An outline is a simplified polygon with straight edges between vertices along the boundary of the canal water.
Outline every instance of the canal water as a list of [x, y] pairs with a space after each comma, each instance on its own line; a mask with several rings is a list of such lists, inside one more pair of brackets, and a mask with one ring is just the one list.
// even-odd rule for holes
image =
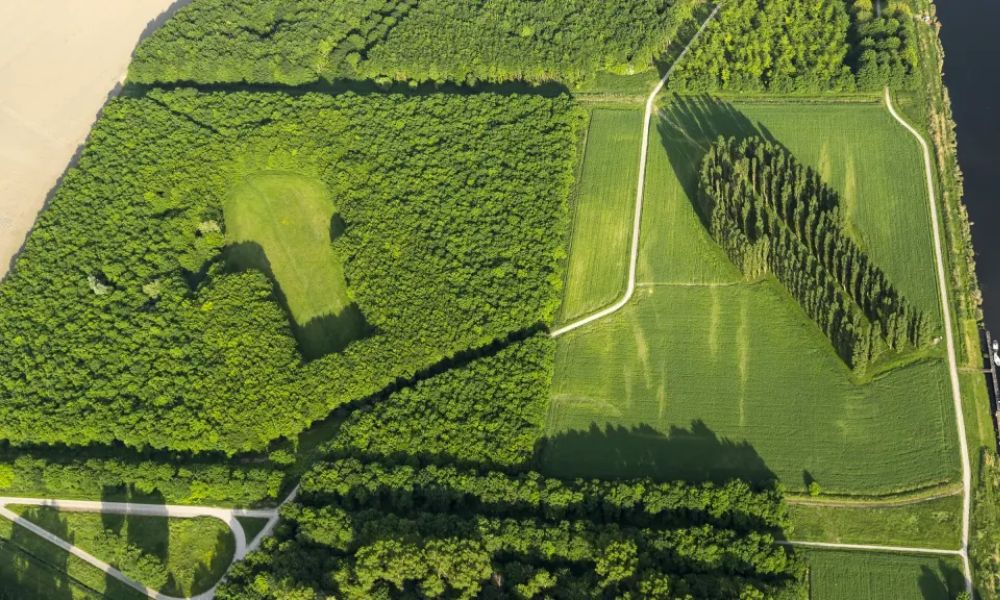
[[984, 297], [984, 309], [987, 327], [1000, 335], [1000, 43], [1000, 0], [936, 0], [937, 12], [942, 25], [941, 36], [945, 51], [945, 82], [951, 94], [953, 112], [957, 125], [959, 161], [965, 176], [965, 198], [973, 224], [973, 241], [977, 256], [977, 270]]

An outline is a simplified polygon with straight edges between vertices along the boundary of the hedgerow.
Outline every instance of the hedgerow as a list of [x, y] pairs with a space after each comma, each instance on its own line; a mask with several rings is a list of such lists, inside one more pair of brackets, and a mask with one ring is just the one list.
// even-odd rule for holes
[[625, 72], [649, 69], [676, 33], [679, 23], [690, 14], [696, 0], [628, 0], [611, 3], [588, 0], [370, 0], [363, 3], [349, 0], [200, 0], [181, 10], [137, 49], [130, 71], [130, 80], [141, 83], [188, 82], [211, 83], [277, 83], [295, 85], [323, 80], [384, 78], [407, 81], [503, 81], [521, 79], [536, 82], [550, 80], [579, 81], [601, 70]]
[[[560, 299], [560, 266], [579, 115], [568, 99], [486, 94], [459, 96], [230, 94], [151, 90], [146, 96], [112, 101], [95, 128], [76, 168], [71, 170], [40, 219], [13, 271], [0, 287], [0, 436], [14, 443], [107, 443], [118, 439], [129, 446], [232, 452], [263, 449], [273, 439], [293, 435], [340, 404], [365, 397], [456, 353], [552, 319]], [[222, 198], [247, 173], [286, 169], [324, 181], [347, 228], [335, 241], [353, 298], [375, 333], [336, 352], [304, 364], [271, 282], [259, 271], [233, 272], [226, 266]]]
[[837, 194], [822, 181], [818, 173], [798, 162], [788, 151], [758, 137], [742, 139], [719, 139], [702, 160], [698, 199], [713, 236], [748, 277], [754, 278], [770, 273], [781, 281], [807, 314], [825, 332], [842, 358], [856, 368], [863, 368], [888, 348], [918, 347], [929, 341], [929, 323], [926, 314], [901, 295], [884, 274], [844, 231]]

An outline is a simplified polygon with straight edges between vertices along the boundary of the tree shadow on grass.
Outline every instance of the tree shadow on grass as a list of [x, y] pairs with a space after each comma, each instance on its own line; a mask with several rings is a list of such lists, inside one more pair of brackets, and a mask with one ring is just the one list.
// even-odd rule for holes
[[[21, 526], [14, 525], [9, 541], [0, 537], [0, 599], [35, 600], [71, 600], [74, 596], [74, 585], [68, 573], [69, 554]], [[60, 518], [56, 511], [31, 508], [22, 513], [25, 517], [65, 540], [72, 541], [66, 522]]]
[[756, 487], [770, 487], [778, 478], [749, 443], [732, 441], [716, 434], [703, 421], [695, 420], [688, 429], [673, 426], [665, 433], [644, 424], [630, 427], [592, 424], [588, 431], [567, 431], [543, 440], [541, 451], [541, 464], [546, 474], [563, 477], [593, 477], [607, 479], [646, 477], [661, 481], [679, 480], [691, 483], [711, 482], [724, 483], [733, 479], [744, 479]]
[[926, 566], [921, 566], [921, 572], [918, 582], [922, 600], [951, 600], [964, 590], [964, 576], [960, 570], [943, 560], [938, 560], [937, 570]]
[[742, 138], [759, 136], [773, 143], [780, 145], [768, 129], [760, 123], [755, 123], [729, 103], [706, 94], [693, 96], [675, 95], [660, 110], [656, 126], [663, 146], [676, 176], [689, 200], [704, 223], [707, 217], [697, 203], [698, 174], [702, 160], [710, 147], [720, 136]]
[[[288, 301], [275, 276], [270, 262], [262, 246], [254, 242], [243, 242], [227, 246], [225, 253], [225, 261], [228, 268], [235, 271], [255, 269], [265, 274], [271, 282], [275, 299], [287, 315], [292, 332], [298, 343], [300, 352], [306, 360], [313, 360], [331, 353], [340, 352], [351, 342], [368, 337], [376, 333], [376, 329], [369, 324], [357, 305], [352, 303], [337, 314], [329, 314], [314, 318], [305, 323], [298, 323], [291, 312]], [[339, 236], [344, 232], [336, 217], [331, 222], [331, 237]]]

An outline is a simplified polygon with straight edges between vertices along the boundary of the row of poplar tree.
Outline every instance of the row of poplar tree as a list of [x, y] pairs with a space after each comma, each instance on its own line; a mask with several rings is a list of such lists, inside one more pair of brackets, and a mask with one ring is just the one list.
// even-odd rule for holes
[[759, 137], [720, 139], [709, 149], [700, 169], [699, 202], [708, 217], [711, 233], [747, 277], [754, 278], [770, 273], [776, 276], [829, 338], [843, 359], [854, 368], [863, 368], [888, 348], [896, 350], [923, 345], [929, 339], [931, 326], [926, 314], [904, 298], [887, 277], [845, 232], [835, 191], [824, 183], [817, 172], [801, 164], [786, 150]]

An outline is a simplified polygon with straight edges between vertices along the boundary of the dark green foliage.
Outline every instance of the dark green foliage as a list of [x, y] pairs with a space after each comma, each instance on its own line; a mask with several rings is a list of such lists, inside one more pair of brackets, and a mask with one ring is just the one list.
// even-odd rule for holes
[[844, 230], [836, 193], [821, 180], [818, 173], [795, 160], [786, 150], [755, 136], [742, 140], [721, 138], [709, 150], [702, 162], [699, 184], [699, 202], [713, 236], [748, 277], [754, 278], [772, 272], [829, 338], [846, 363], [862, 369], [883, 350], [883, 341], [892, 349], [923, 345], [928, 339], [928, 322], [924, 313], [903, 297]]
[[648, 69], [676, 32], [678, 23], [690, 14], [694, 0], [630, 0], [611, 3], [588, 0], [238, 0], [200, 0], [183, 9], [138, 48], [129, 72], [132, 81], [143, 83], [190, 81], [204, 83], [235, 82], [297, 84], [343, 78], [462, 82], [524, 80], [538, 82], [550, 80], [579, 81], [601, 70], [624, 72]]
[[866, 90], [879, 90], [886, 84], [896, 88], [908, 88], [914, 85], [913, 75], [917, 72], [918, 59], [915, 42], [914, 19], [908, 6], [898, 0], [877, 12], [871, 0], [855, 0], [852, 7], [853, 25], [852, 36], [853, 51], [852, 62], [857, 74], [858, 88]]
[[542, 432], [553, 373], [554, 343], [546, 334], [537, 334], [523, 342], [514, 343], [493, 355], [482, 358], [423, 381], [353, 413], [341, 427], [331, 446], [334, 451], [389, 456], [405, 455], [512, 466], [529, 462]]
[[[21, 452], [6, 452], [0, 461], [0, 495], [13, 496], [95, 499], [145, 501], [159, 501], [175, 504], [228, 504], [244, 506], [277, 500], [284, 473], [266, 465], [245, 465], [158, 458], [131, 458], [115, 457], [111, 450], [88, 457], [86, 453], [61, 459]], [[128, 454], [119, 450], [117, 454]]]
[[675, 70], [669, 85], [679, 91], [710, 91], [804, 93], [861, 91], [876, 91], [887, 85], [899, 88], [912, 87], [917, 59], [914, 43], [913, 18], [908, 7], [902, 1], [893, 1], [877, 17], [872, 0], [731, 0], [723, 3], [717, 20], [709, 24], [704, 36]]
[[797, 561], [774, 542], [773, 533], [787, 523], [779, 495], [773, 491], [755, 492], [736, 482], [721, 487], [655, 483], [645, 480], [612, 483], [550, 480], [532, 472], [517, 476], [442, 468], [389, 467], [349, 460], [316, 467], [304, 480], [302, 498], [286, 508], [278, 538], [265, 543], [265, 549], [234, 568], [217, 597], [228, 600], [280, 598], [294, 590], [297, 598], [320, 598], [322, 593], [343, 598], [433, 597], [674, 598], [803, 598]]
[[[294, 434], [343, 403], [366, 397], [443, 359], [551, 319], [559, 301], [563, 235], [579, 117], [568, 99], [485, 94], [468, 96], [221, 94], [151, 91], [144, 97], [112, 101], [93, 133], [78, 166], [68, 174], [0, 292], [0, 436], [16, 443], [106, 443], [117, 439], [130, 446], [231, 452], [261, 449], [273, 439]], [[303, 364], [271, 283], [260, 271], [236, 273], [226, 270], [221, 200], [248, 173], [282, 169], [321, 179], [332, 192], [347, 230], [333, 242], [343, 260], [352, 297], [376, 333], [334, 354]]]

